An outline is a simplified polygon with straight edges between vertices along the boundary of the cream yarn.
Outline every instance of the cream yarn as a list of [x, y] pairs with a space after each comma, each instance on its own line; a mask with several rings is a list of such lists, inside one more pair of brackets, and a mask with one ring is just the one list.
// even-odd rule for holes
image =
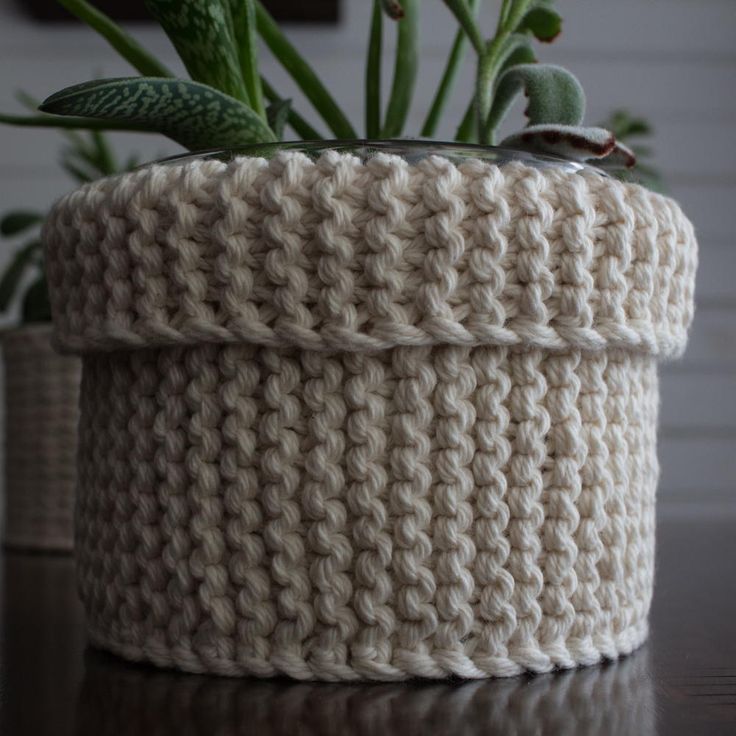
[[58, 355], [51, 347], [51, 325], [35, 324], [5, 332], [1, 338], [4, 363], [5, 405], [4, 545], [17, 548], [71, 551], [73, 544], [73, 515], [76, 472], [77, 424], [81, 361], [75, 357]]
[[673, 201], [595, 173], [429, 157], [414, 164], [384, 153], [366, 161], [332, 151], [313, 161], [301, 154], [159, 165], [85, 186], [57, 204], [44, 230], [58, 344], [83, 355], [77, 544], [79, 581], [93, 643], [126, 656], [193, 671], [334, 680], [503, 676], [592, 663], [633, 650], [646, 637], [653, 568], [657, 393], [655, 358], [680, 354], [691, 318], [696, 249], [692, 228]]

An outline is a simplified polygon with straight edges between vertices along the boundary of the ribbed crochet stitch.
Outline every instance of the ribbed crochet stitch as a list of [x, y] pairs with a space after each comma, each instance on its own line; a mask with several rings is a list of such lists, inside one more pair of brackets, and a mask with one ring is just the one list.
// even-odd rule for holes
[[51, 346], [51, 326], [47, 324], [32, 324], [5, 332], [1, 339], [4, 364], [5, 431], [5, 450], [3, 542], [8, 547], [70, 552], [73, 545], [73, 516], [75, 492], [78, 407], [81, 361], [75, 357], [58, 355]]
[[45, 226], [48, 272], [58, 346], [83, 355], [77, 544], [79, 583], [93, 643], [128, 657], [193, 671], [334, 680], [503, 676], [597, 662], [631, 651], [645, 639], [653, 573], [657, 392], [656, 359], [680, 354], [692, 316], [696, 245], [691, 226], [673, 201], [586, 168], [579, 172], [431, 156], [414, 163], [383, 153], [367, 160], [331, 150], [315, 160], [287, 151], [271, 159], [198, 160], [154, 166], [84, 186], [58, 203]]

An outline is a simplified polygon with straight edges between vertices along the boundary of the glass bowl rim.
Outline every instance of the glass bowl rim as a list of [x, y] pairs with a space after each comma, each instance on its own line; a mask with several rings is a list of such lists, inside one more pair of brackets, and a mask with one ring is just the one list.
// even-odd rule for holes
[[550, 154], [509, 147], [422, 139], [327, 139], [314, 141], [297, 140], [268, 143], [260, 143], [231, 148], [217, 148], [180, 153], [143, 165], [177, 165], [197, 160], [220, 160], [228, 162], [240, 156], [270, 158], [283, 151], [295, 151], [315, 156], [329, 150], [354, 154], [364, 160], [381, 153], [400, 155], [408, 160], [413, 159], [419, 160], [431, 155], [440, 155], [452, 160], [477, 159], [494, 163], [503, 164], [518, 160], [537, 168], [562, 168], [571, 172], [592, 171], [604, 176], [609, 175], [607, 170], [586, 162], [582, 162]]

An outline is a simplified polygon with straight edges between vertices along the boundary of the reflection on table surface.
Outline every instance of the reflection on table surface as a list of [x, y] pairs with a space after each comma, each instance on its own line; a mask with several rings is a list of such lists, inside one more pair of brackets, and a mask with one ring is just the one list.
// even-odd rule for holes
[[686, 525], [660, 533], [660, 565], [651, 643], [629, 657], [601, 666], [539, 676], [498, 680], [354, 684], [300, 683], [288, 680], [265, 681], [190, 675], [131, 663], [86, 647], [81, 607], [77, 599], [71, 557], [4, 552], [2, 559], [0, 616], [0, 732], [3, 736], [52, 734], [218, 736], [241, 734], [411, 736], [495, 734], [584, 735], [736, 734], [736, 576], [724, 587], [724, 572], [712, 560], [736, 560], [731, 524], [704, 530]]
[[628, 658], [605, 666], [564, 673], [490, 681], [438, 683], [341, 684], [243, 680], [187, 675], [122, 664], [108, 655], [90, 651], [85, 658], [85, 671], [77, 707], [77, 733], [103, 736], [150, 734], [179, 734], [209, 736], [226, 736], [248, 732], [255, 734], [327, 736], [353, 735], [370, 736], [442, 734], [448, 736], [462, 734], [653, 734], [655, 714], [652, 682], [648, 674], [646, 649]]

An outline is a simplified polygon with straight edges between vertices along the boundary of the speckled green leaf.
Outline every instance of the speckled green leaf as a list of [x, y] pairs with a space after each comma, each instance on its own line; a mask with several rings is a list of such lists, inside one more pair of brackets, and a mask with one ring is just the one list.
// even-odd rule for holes
[[192, 151], [220, 147], [236, 147], [250, 144], [275, 141], [274, 134], [262, 119], [247, 105], [206, 85], [190, 81], [153, 78], [119, 78], [92, 81], [64, 89], [48, 98], [41, 106], [42, 111], [62, 115], [70, 115], [109, 119], [124, 123], [144, 124], [150, 131], [163, 134]]
[[205, 83], [231, 96], [244, 101], [249, 100], [241, 73], [239, 57], [234, 35], [233, 24], [228, 0], [146, 0], [146, 6], [150, 13], [161, 25], [171, 40], [193, 80]]

